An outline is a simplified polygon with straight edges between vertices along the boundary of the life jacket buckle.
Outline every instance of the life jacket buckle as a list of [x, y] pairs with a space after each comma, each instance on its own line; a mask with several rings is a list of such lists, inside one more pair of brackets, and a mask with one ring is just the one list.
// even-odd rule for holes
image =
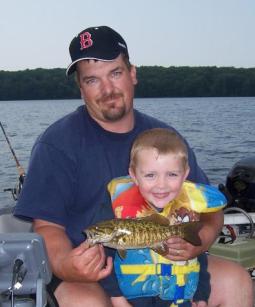
[[157, 263], [156, 266], [156, 275], [167, 276], [171, 276], [172, 274], [172, 264]]

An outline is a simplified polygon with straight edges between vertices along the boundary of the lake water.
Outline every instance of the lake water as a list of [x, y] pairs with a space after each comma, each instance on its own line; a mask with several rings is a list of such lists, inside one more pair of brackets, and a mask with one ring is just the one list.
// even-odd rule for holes
[[[240, 97], [236, 98], [180, 98], [136, 99], [134, 104], [137, 109], [161, 119], [174, 127], [186, 137], [196, 154], [199, 163], [206, 173], [213, 185], [224, 183], [227, 175], [234, 163], [244, 158], [255, 155], [255, 97]], [[51, 123], [62, 116], [70, 112], [83, 103], [81, 100], [67, 100], [47, 101], [0, 101], [0, 118], [19, 161], [22, 166], [27, 169], [31, 148], [37, 136]], [[14, 204], [11, 195], [3, 190], [14, 186], [18, 175], [15, 162], [2, 132], [0, 130], [0, 208]]]

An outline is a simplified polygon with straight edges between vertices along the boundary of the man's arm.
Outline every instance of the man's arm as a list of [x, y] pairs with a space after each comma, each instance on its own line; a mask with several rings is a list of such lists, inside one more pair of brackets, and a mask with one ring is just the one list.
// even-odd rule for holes
[[34, 230], [44, 238], [49, 258], [53, 273], [62, 280], [76, 282], [94, 282], [106, 277], [110, 274], [113, 266], [111, 257], [106, 258], [102, 246], [98, 245], [91, 247], [85, 242], [73, 249], [71, 243], [66, 235], [64, 227], [60, 225], [42, 220], [34, 220], [33, 226]]
[[215, 241], [220, 233], [221, 230], [223, 226], [224, 220], [224, 214], [222, 210], [212, 213], [207, 213], [201, 214], [200, 219], [200, 220], [203, 224], [203, 226], [199, 233], [202, 243], [202, 252], [207, 251], [210, 247]]

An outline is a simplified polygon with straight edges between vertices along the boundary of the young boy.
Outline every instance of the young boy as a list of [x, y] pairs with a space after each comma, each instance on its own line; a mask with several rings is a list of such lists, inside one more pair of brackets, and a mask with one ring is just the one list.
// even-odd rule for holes
[[[171, 224], [180, 223], [199, 220], [199, 213], [218, 211], [226, 205], [225, 197], [215, 187], [185, 181], [189, 172], [187, 148], [181, 137], [174, 131], [162, 128], [148, 129], [139, 135], [134, 142], [131, 150], [129, 172], [130, 176], [113, 179], [108, 186], [111, 196], [114, 213], [117, 218], [131, 218], [148, 216], [152, 214], [158, 213], [168, 218]], [[116, 253], [115, 262], [115, 272], [123, 294], [133, 306], [149, 306], [147, 298], [152, 297], [166, 305], [159, 303], [154, 306], [169, 306], [171, 301], [172, 306], [190, 306], [198, 286], [199, 293], [195, 299], [197, 303], [192, 306], [207, 306], [206, 302], [209, 296], [210, 289], [209, 282], [209, 276], [204, 260], [200, 262], [196, 259], [186, 260], [185, 250], [175, 249], [174, 254], [179, 261], [172, 261], [160, 255], [149, 249], [128, 250], [126, 258], [122, 260]]]

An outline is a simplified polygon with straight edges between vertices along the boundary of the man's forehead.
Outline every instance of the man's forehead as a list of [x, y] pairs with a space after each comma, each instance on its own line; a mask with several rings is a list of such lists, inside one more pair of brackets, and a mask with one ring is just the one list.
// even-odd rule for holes
[[115, 59], [110, 61], [106, 61], [93, 59], [85, 59], [80, 61], [76, 64], [77, 66], [77, 70], [87, 72], [85, 71], [100, 70], [113, 70], [119, 67], [122, 67], [124, 63], [124, 62], [121, 56], [119, 56]]

